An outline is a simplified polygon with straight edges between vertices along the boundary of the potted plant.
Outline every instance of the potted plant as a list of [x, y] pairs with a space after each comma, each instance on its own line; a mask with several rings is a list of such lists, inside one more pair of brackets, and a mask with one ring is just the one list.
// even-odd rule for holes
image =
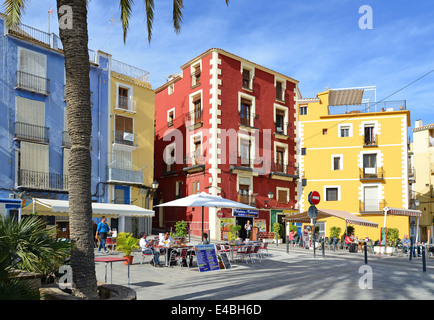
[[282, 241], [280, 234], [281, 228], [281, 224], [280, 224], [276, 222], [276, 223], [273, 224], [273, 231], [275, 235], [273, 242], [275, 242], [276, 234], [278, 237], [278, 243], [281, 243]]
[[117, 251], [121, 251], [125, 254], [124, 255], [123, 257], [128, 259], [128, 261], [125, 261], [125, 264], [129, 264], [131, 265], [133, 260], [133, 256], [131, 254], [134, 249], [138, 249], [139, 247], [138, 242], [139, 240], [133, 237], [132, 233], [120, 232], [118, 235], [116, 243], [117, 243], [116, 249]]
[[178, 221], [175, 225], [175, 231], [177, 236], [180, 237], [186, 237], [187, 235], [187, 229], [188, 225], [186, 221], [182, 220], [180, 221]]
[[241, 225], [232, 225], [232, 224], [228, 227], [230, 227], [230, 235], [231, 239], [229, 240], [233, 241], [237, 241], [236, 240], [238, 237], [238, 233], [241, 229]]

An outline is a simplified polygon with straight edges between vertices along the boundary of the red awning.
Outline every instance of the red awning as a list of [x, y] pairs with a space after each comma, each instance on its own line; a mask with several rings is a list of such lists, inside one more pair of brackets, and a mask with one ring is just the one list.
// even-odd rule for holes
[[397, 208], [385, 207], [383, 210], [383, 212], [389, 215], [405, 216], [409, 216], [420, 217], [422, 214], [423, 213], [419, 210], [405, 209]]

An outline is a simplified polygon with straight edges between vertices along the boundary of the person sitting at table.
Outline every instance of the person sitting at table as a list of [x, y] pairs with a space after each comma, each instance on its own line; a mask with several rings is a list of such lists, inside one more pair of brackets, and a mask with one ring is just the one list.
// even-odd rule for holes
[[169, 247], [175, 243], [174, 239], [170, 236], [170, 232], [167, 231], [161, 239], [160, 237], [159, 246], [168, 248], [169, 249], [163, 249], [166, 250], [166, 265], [170, 264], [169, 263], [170, 255], [172, 254], [172, 250], [174, 255], [178, 254], [178, 251], [175, 249], [169, 248]]
[[208, 234], [207, 233], [203, 233], [202, 237], [202, 241], [201, 244], [204, 245], [210, 244], [210, 242], [208, 238]]
[[[411, 246], [411, 241], [408, 237], [408, 235], [404, 234], [403, 239], [401, 242], [403, 246], [403, 250], [405, 254], [406, 253], [410, 250]], [[413, 246], [413, 256], [416, 256], [415, 246], [414, 248]]]
[[140, 240], [139, 245], [142, 251], [142, 254], [153, 254], [153, 260], [151, 260], [151, 264], [155, 264], [155, 266], [160, 266], [160, 262], [159, 259], [160, 253], [157, 251], [152, 247], [153, 243], [154, 240], [148, 240], [146, 239], [147, 237], [146, 233], [142, 233], [141, 235], [141, 239]]

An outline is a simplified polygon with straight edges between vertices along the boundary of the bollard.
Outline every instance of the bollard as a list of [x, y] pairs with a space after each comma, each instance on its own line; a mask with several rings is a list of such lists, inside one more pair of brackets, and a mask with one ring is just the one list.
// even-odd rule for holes
[[322, 239], [322, 255], [324, 259], [325, 257], [325, 246], [324, 239]]
[[278, 246], [278, 232], [276, 232], [276, 246]]
[[190, 244], [191, 240], [190, 227], [188, 230], [188, 241]]
[[365, 265], [369, 264], [368, 263], [367, 250], [367, 245], [365, 242], [364, 247], [364, 251]]
[[333, 237], [333, 250], [335, 253], [336, 249], [336, 239], [337, 238]]
[[412, 260], [413, 250], [413, 242], [411, 239], [411, 243], [409, 248], [410, 252], [409, 256], [409, 260]]
[[289, 251], [289, 234], [287, 237], [287, 238], [286, 248], [287, 246], [286, 250], [288, 255]]
[[417, 248], [417, 256], [420, 257], [421, 255], [420, 245], [418, 243]]
[[426, 272], [426, 258], [425, 247], [423, 247], [422, 250], [422, 260], [423, 272]]

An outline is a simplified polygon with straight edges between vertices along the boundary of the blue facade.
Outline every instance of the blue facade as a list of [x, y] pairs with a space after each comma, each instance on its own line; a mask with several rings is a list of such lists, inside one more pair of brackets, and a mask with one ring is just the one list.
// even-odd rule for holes
[[[68, 200], [67, 188], [68, 184], [67, 168], [65, 164], [70, 148], [65, 121], [66, 104], [64, 96], [65, 75], [64, 70], [64, 57], [61, 50], [56, 49], [61, 46], [60, 40], [55, 34], [50, 35], [38, 30], [24, 26], [13, 31], [7, 30], [2, 16], [0, 15], [0, 176], [0, 198], [17, 198], [30, 199], [34, 197]], [[107, 182], [107, 157], [109, 153], [108, 141], [109, 109], [109, 56], [103, 53], [90, 52], [91, 62], [90, 76], [92, 111], [92, 137], [91, 141], [92, 187], [93, 200], [99, 202], [108, 202]]]

